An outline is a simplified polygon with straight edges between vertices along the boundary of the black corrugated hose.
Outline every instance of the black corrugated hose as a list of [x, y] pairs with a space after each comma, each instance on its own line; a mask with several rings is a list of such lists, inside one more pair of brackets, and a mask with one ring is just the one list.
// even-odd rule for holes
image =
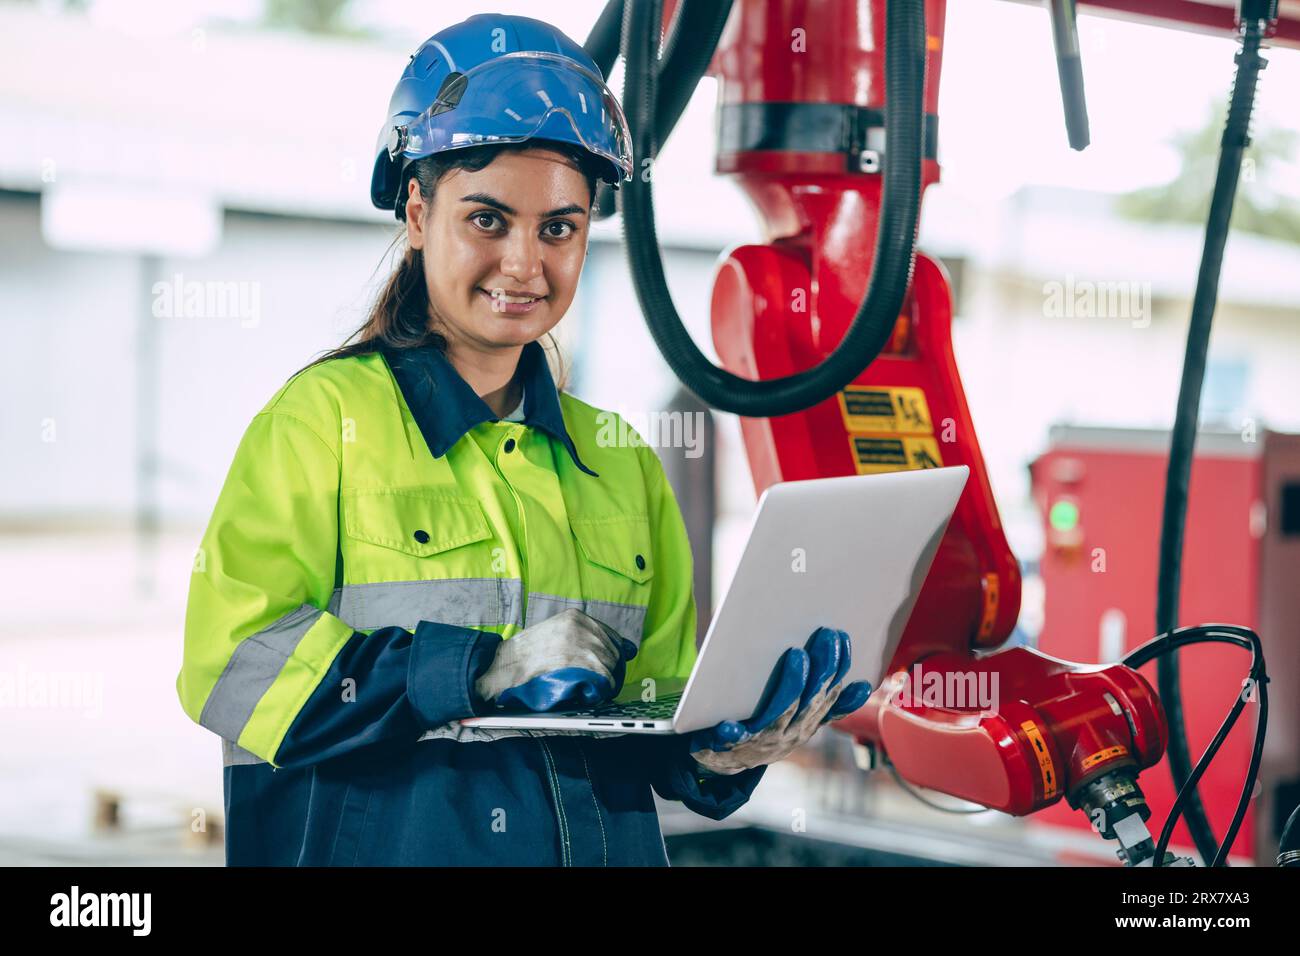
[[[918, 0], [895, 0], [888, 5], [886, 31], [886, 152], [878, 235], [867, 292], [850, 327], [837, 349], [817, 367], [783, 378], [758, 381], [742, 378], [715, 366], [695, 345], [676, 310], [667, 286], [655, 228], [651, 184], [652, 167], [642, 161], [657, 154], [656, 61], [662, 0], [624, 0], [622, 45], [626, 74], [624, 107], [632, 133], [636, 170], [632, 181], [620, 188], [626, 252], [638, 299], [652, 335], [670, 367], [687, 388], [712, 407], [748, 417], [772, 417], [801, 411], [829, 398], [852, 381], [877, 357], [891, 334], [912, 275], [920, 193], [925, 67], [925, 29], [923, 4]], [[700, 53], [706, 66], [712, 49]]]
[[599, 67], [604, 78], [608, 78], [619, 54], [623, 13], [623, 0], [609, 0], [597, 20], [584, 43], [584, 48]]
[[[707, 68], [732, 8], [733, 0], [680, 0], [669, 28], [662, 56], [658, 59], [654, 147], [657, 153], [673, 130]], [[599, 67], [604, 77], [608, 78], [620, 51], [622, 21], [624, 14], [623, 0], [609, 0], [583, 46]], [[603, 181], [598, 184], [592, 217], [606, 219], [616, 211], [614, 189]]]
[[657, 73], [655, 104], [655, 150], [661, 149], [686, 107], [701, 77], [705, 74], [733, 5], [733, 0], [681, 0], [669, 27]]
[[[1190, 475], [1208, 347], [1224, 251], [1245, 147], [1249, 144], [1249, 128], [1259, 71], [1267, 64], [1258, 53], [1267, 20], [1244, 19], [1240, 49], [1236, 56], [1237, 70], [1224, 132], [1194, 297], [1167, 468], [1159, 560], [1156, 629], [1162, 635], [1178, 626], [1181, 566]], [[1158, 692], [1166, 714], [1169, 730], [1168, 757], [1176, 791], [1184, 790], [1192, 771], [1182, 704], [1177, 653], [1161, 656], [1157, 665]], [[1219, 848], [1194, 783], [1182, 807], [1188, 828], [1203, 862], [1214, 861], [1219, 855]]]

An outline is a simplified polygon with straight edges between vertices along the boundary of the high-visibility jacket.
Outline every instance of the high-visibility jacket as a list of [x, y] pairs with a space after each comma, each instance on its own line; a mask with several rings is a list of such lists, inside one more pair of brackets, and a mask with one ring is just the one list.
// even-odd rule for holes
[[227, 864], [666, 864], [651, 791], [718, 820], [747, 801], [765, 768], [723, 778], [699, 777], [680, 736], [491, 730], [461, 726], [459, 719], [489, 712], [472, 689], [504, 639], [569, 607], [579, 608], [639, 646], [624, 685], [689, 674], [696, 656], [691, 553], [682, 517], [657, 455], [617, 418], [556, 389], [540, 343], [522, 350], [523, 421], [500, 420], [437, 349], [389, 350], [325, 361], [297, 374], [255, 415], [239, 446], [194, 562], [177, 690], [186, 713], [223, 739]]

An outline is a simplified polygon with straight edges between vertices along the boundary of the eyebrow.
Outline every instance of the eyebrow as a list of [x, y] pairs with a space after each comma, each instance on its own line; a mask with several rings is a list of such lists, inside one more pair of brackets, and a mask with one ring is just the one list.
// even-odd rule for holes
[[[495, 208], [508, 215], [517, 215], [517, 211], [505, 203], [485, 193], [474, 193], [461, 197], [460, 201], [481, 204]], [[549, 218], [562, 215], [573, 214], [587, 215], [587, 209], [574, 203], [545, 212], [541, 218]]]

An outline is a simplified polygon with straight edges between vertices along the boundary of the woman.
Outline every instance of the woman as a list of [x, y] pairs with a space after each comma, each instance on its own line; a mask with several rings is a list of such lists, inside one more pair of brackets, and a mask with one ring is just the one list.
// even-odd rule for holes
[[190, 591], [179, 694], [188, 715], [224, 739], [227, 864], [666, 864], [651, 790], [718, 820], [746, 802], [768, 764], [808, 739], [820, 723], [860, 707], [870, 687], [840, 684], [850, 659], [847, 635], [823, 628], [777, 663], [771, 690], [752, 720], [676, 737], [500, 731], [464, 727], [458, 720], [514, 705], [540, 711], [609, 699], [627, 682], [653, 694], [655, 678], [688, 676], [696, 656], [691, 556], [682, 518], [657, 456], [646, 446], [607, 447], [602, 412], [556, 389], [541, 343], [572, 302], [584, 259], [596, 181], [616, 184], [633, 170], [622, 112], [583, 50], [554, 28], [526, 18], [481, 15], [430, 38], [412, 58], [394, 95], [372, 185], [372, 200], [405, 222], [408, 250], [355, 341], [302, 370], [276, 393], [244, 434], [202, 544]]

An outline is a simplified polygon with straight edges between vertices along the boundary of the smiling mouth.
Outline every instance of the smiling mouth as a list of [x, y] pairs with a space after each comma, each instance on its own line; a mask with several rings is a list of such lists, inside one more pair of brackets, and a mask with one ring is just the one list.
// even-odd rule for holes
[[518, 295], [507, 294], [499, 290], [495, 292], [484, 289], [481, 287], [477, 287], [477, 291], [481, 292], [493, 300], [508, 304], [527, 304], [542, 300], [546, 296], [528, 294]]

